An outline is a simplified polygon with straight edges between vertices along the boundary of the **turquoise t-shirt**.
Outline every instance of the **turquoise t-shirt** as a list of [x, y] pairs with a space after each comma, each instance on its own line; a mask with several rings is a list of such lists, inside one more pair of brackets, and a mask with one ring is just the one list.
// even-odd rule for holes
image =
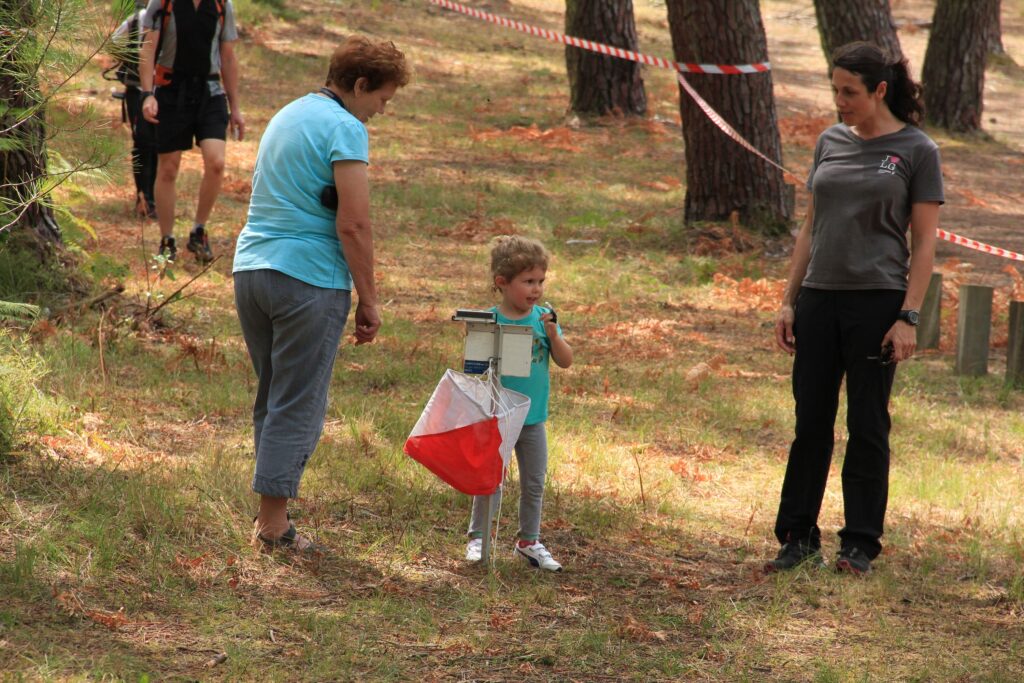
[[275, 270], [312, 285], [330, 289], [352, 289], [352, 279], [336, 232], [335, 213], [321, 205], [320, 198], [324, 186], [334, 185], [333, 161], [356, 160], [368, 163], [368, 133], [363, 124], [334, 101], [320, 95], [310, 94], [293, 101], [280, 110], [270, 121], [260, 143], [255, 167], [247, 222], [237, 240], [233, 272], [267, 269]]
[[531, 405], [524, 425], [531, 425], [545, 422], [548, 416], [548, 406], [550, 390], [549, 362], [551, 343], [545, 331], [541, 316], [549, 312], [549, 309], [535, 305], [532, 312], [523, 318], [517, 319], [509, 319], [502, 315], [495, 306], [490, 309], [495, 312], [498, 324], [530, 325], [533, 329], [533, 350], [530, 377], [502, 377], [502, 385], [506, 388], [522, 393], [531, 398]]

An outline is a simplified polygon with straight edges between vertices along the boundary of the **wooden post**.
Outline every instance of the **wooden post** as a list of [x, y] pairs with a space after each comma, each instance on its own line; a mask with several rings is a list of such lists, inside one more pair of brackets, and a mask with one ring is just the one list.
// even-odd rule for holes
[[1015, 388], [1024, 387], [1024, 301], [1011, 301], [1009, 307], [1009, 330], [1007, 354], [1007, 366], [1005, 380], [1006, 385]]
[[962, 285], [960, 289], [956, 367], [956, 375], [981, 376], [987, 374], [993, 291], [992, 287], [977, 285]]
[[932, 273], [927, 291], [921, 307], [919, 324], [917, 330], [917, 348], [922, 349], [938, 349], [940, 340], [941, 298], [942, 286], [942, 275], [938, 273]]

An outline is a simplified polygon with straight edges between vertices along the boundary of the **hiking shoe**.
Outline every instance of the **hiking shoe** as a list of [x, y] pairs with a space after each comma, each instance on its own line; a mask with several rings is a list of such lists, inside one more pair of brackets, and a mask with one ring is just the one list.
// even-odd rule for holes
[[796, 542], [786, 542], [781, 548], [776, 558], [765, 563], [763, 568], [764, 572], [769, 574], [793, 569], [807, 562], [810, 567], [819, 568], [825, 566], [819, 549], [806, 543]]
[[209, 245], [208, 237], [203, 226], [196, 226], [190, 233], [187, 245], [187, 249], [194, 254], [199, 262], [207, 263], [213, 260], [213, 255]]
[[836, 571], [840, 573], [847, 573], [855, 575], [862, 575], [868, 573], [871, 568], [871, 561], [865, 553], [860, 548], [854, 547], [847, 547], [840, 550], [835, 565]]
[[175, 238], [172, 236], [164, 236], [161, 239], [158, 255], [163, 257], [168, 261], [173, 262], [176, 258], [176, 247]]
[[479, 562], [482, 558], [482, 538], [471, 538], [467, 543], [466, 547], [465, 558], [467, 562]]
[[514, 554], [528, 562], [533, 567], [549, 571], [558, 572], [562, 571], [562, 565], [555, 561], [549, 552], [541, 542], [537, 541], [529, 545], [523, 547], [517, 542], [514, 548]]

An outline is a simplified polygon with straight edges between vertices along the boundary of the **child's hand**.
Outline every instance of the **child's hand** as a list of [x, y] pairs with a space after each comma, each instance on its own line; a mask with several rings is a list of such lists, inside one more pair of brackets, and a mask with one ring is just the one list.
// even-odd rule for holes
[[550, 338], [556, 336], [558, 333], [558, 316], [550, 302], [545, 302], [546, 307], [550, 310], [546, 313], [542, 314], [540, 318], [544, 326], [546, 335]]
[[545, 332], [549, 338], [556, 336], [558, 333], [558, 325], [556, 322], [556, 317], [554, 313], [549, 312], [549, 313], [542, 314], [540, 318], [543, 324]]
[[[549, 313], [545, 315], [547, 315], [552, 323], [557, 323], [557, 314], [551, 303], [545, 300], [545, 306], [549, 309]], [[542, 320], [544, 319], [542, 316]]]
[[547, 305], [551, 310], [547, 313], [541, 315], [541, 320], [544, 326], [545, 333], [550, 341], [550, 349], [551, 357], [560, 368], [567, 368], [571, 366], [573, 359], [573, 353], [571, 348], [564, 338], [559, 334], [557, 321], [558, 317], [549, 303]]

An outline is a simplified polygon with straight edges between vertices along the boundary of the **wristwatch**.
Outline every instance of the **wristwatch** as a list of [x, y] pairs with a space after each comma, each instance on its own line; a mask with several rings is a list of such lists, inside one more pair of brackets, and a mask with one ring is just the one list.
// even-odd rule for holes
[[919, 319], [920, 315], [918, 310], [914, 309], [910, 309], [906, 310], [901, 310], [896, 318], [912, 326], [917, 326], [919, 323]]
[[140, 93], [140, 102], [142, 102], [149, 97], [154, 96], [154, 92], [151, 90], [141, 90]]

